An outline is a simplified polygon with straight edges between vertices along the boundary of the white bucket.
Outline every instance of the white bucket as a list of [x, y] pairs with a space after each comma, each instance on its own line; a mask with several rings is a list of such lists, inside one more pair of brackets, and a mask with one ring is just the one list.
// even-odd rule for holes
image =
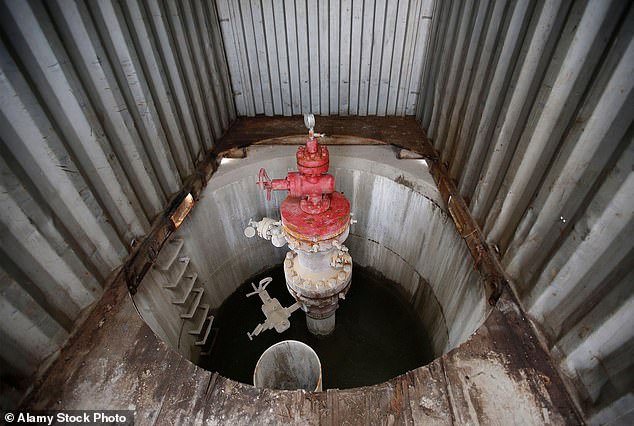
[[314, 350], [302, 342], [291, 340], [286, 340], [273, 345], [263, 352], [256, 365], [253, 378], [254, 386], [262, 388], [289, 390], [303, 389], [307, 391], [322, 391], [322, 377], [320, 360]]

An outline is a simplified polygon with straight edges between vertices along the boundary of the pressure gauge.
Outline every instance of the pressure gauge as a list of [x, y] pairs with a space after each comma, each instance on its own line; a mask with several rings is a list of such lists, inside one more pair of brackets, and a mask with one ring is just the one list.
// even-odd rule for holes
[[315, 125], [315, 118], [313, 114], [304, 114], [304, 123], [307, 129], [309, 130], [313, 130]]

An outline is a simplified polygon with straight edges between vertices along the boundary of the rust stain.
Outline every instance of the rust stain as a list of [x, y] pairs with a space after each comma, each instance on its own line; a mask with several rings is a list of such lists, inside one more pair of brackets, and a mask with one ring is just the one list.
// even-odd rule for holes
[[[445, 203], [458, 232], [464, 240], [474, 260], [474, 268], [480, 272], [486, 288], [489, 304], [495, 305], [502, 292], [503, 288], [507, 285], [507, 281], [494, 252], [487, 243], [479, 226], [468, 210], [467, 205], [450, 176], [446, 165], [438, 160], [439, 156], [437, 152], [428, 161], [430, 172], [435, 181], [442, 198]], [[425, 148], [420, 151], [435, 151], [428, 138], [424, 138], [421, 143]]]
[[[143, 278], [156, 259], [164, 244], [189, 212], [193, 209], [209, 179], [217, 169], [220, 157], [212, 153], [207, 153], [197, 164], [195, 172], [187, 178], [181, 190], [173, 196], [163, 214], [158, 215], [152, 224], [152, 228], [142, 243], [136, 246], [124, 262], [123, 270], [128, 290], [134, 295]], [[187, 203], [183, 206], [185, 199]]]
[[406, 187], [411, 189], [414, 190], [415, 184], [410, 181], [406, 179], [403, 175], [399, 175], [395, 180], [395, 182]]

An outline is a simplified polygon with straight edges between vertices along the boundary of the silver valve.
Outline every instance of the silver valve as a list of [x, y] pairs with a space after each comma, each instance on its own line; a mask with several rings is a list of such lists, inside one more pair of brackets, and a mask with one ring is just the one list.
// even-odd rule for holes
[[323, 138], [327, 135], [324, 133], [315, 133], [314, 130], [315, 122], [315, 118], [313, 114], [304, 114], [304, 122], [305, 126], [309, 131], [309, 135], [310, 139], [314, 139], [315, 137], [319, 137]]

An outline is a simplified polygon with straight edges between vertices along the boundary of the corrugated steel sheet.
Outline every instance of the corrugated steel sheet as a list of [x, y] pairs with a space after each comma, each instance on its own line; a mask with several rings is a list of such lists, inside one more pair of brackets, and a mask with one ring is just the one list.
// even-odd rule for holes
[[525, 308], [544, 333], [560, 365], [582, 392], [582, 407], [591, 417], [591, 423], [631, 421], [634, 416], [634, 276], [634, 147], [633, 143], [634, 93], [634, 11], [631, 2], [618, 1], [483, 1], [477, 2], [438, 2], [434, 11], [429, 60], [423, 74], [417, 116], [437, 147], [490, 242], [499, 248], [505, 268]]
[[634, 417], [633, 328], [634, 201], [633, 142], [634, 11], [631, 3], [620, 1], [452, 1], [410, 0], [236, 1], [220, 0], [93, 2], [55, 0], [40, 2], [0, 1], [0, 240], [0, 353], [3, 382], [17, 386], [61, 346], [83, 309], [98, 298], [105, 278], [127, 253], [130, 241], [146, 233], [151, 219], [191, 171], [200, 151], [211, 147], [236, 115], [274, 114], [407, 115], [416, 112], [492, 244], [496, 244], [522, 303], [544, 332], [553, 353], [582, 392], [582, 407], [595, 423], [627, 419]]
[[27, 2], [9, 0], [0, 2], [0, 247], [0, 365], [5, 403], [13, 397], [5, 385], [20, 387], [22, 379], [29, 377], [62, 345], [82, 311], [100, 296], [105, 277], [121, 264], [132, 240], [145, 234], [153, 217], [163, 208], [169, 196], [180, 188], [183, 179], [192, 173], [195, 160], [227, 129], [235, 114], [215, 5], [207, 1], [165, 2], [156, 0], [113, 2], [56, 1]]
[[239, 0], [217, 0], [217, 4], [238, 114], [243, 116], [266, 115], [291, 115], [307, 113], [326, 115], [414, 115], [418, 95], [421, 69], [424, 61], [431, 19], [433, 0]]

